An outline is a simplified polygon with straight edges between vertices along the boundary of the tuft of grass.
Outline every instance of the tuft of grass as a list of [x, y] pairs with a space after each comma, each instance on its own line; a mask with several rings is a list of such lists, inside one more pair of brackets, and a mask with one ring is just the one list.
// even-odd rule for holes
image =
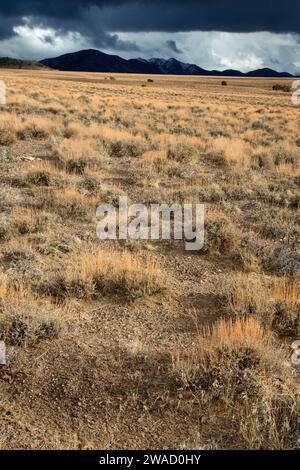
[[266, 315], [270, 307], [270, 293], [267, 289], [262, 280], [247, 274], [236, 274], [235, 276], [231, 276], [227, 283], [225, 290], [226, 301], [229, 308], [230, 314], [237, 315], [255, 316], [261, 318]]
[[290, 279], [285, 277], [277, 280], [274, 287], [274, 299], [275, 301], [273, 306], [272, 315], [270, 319], [271, 328], [281, 337], [298, 337], [300, 334], [300, 281], [296, 279]]
[[131, 299], [148, 295], [152, 295], [162, 291], [165, 287], [165, 282], [161, 271], [156, 261], [149, 256], [145, 257], [141, 259], [126, 251], [119, 252], [112, 250], [105, 251], [100, 250], [96, 253], [85, 253], [76, 267], [69, 268], [64, 275], [55, 276], [46, 287], [43, 287], [44, 291], [58, 298], [65, 298], [69, 297], [82, 298], [91, 298], [99, 296], [113, 295], [124, 296]]
[[214, 159], [217, 163], [218, 159], [221, 165], [224, 161], [224, 163], [233, 173], [238, 175], [242, 175], [250, 168], [251, 162], [251, 147], [246, 142], [239, 138], [231, 139], [223, 137], [219, 137], [213, 141], [213, 145], [214, 151], [213, 150]]

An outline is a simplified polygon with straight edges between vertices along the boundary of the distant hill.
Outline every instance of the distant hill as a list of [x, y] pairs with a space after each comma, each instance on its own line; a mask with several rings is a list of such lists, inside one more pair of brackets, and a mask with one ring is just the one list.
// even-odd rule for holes
[[36, 61], [26, 60], [21, 60], [5, 57], [0, 57], [0, 68], [19, 69], [41, 69], [45, 68], [46, 69], [47, 67], [41, 63]]
[[42, 60], [41, 64], [48, 67], [63, 71], [101, 72], [116, 73], [132, 73], [155, 74], [192, 75], [223, 76], [232, 76], [265, 77], [286, 78], [294, 76], [285, 72], [280, 72], [267, 68], [257, 70], [246, 73], [243, 73], [237, 70], [214, 71], [209, 71], [202, 68], [195, 64], [190, 64], [181, 62], [174, 58], [169, 59], [155, 58], [148, 60], [141, 58], [127, 60], [116, 55], [110, 55], [94, 49], [89, 49], [63, 55], [58, 57]]
[[293, 77], [294, 76], [286, 72], [276, 72], [273, 70], [269, 68], [262, 68], [264, 69], [260, 69], [253, 71], [249, 72], [245, 75], [252, 77], [275, 77], [273, 76], [285, 78]]

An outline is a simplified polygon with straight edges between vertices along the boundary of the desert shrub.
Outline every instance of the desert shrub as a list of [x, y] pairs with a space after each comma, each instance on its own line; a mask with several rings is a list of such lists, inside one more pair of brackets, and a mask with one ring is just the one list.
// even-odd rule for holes
[[68, 139], [78, 136], [82, 130], [82, 126], [78, 123], [74, 122], [72, 123], [67, 123], [63, 133], [64, 138]]
[[[185, 177], [184, 168], [181, 167], [183, 166], [171, 166], [166, 168], [166, 172], [169, 178], [183, 178]], [[163, 167], [160, 165], [157, 172], [160, 173], [162, 172]]]
[[[246, 245], [234, 251], [231, 255], [231, 259], [235, 267], [245, 273], [258, 273], [262, 271], [261, 261], [257, 253], [248, 246]], [[242, 245], [244, 242], [242, 240]]]
[[59, 301], [63, 301], [68, 298], [85, 299], [89, 299], [93, 297], [95, 292], [94, 289], [94, 285], [92, 279], [86, 278], [85, 279], [81, 278], [75, 274], [71, 277], [67, 278], [63, 275], [58, 274], [52, 278], [41, 283], [37, 286], [37, 290], [39, 294], [53, 297]]
[[[39, 213], [35, 214], [30, 211], [26, 211], [26, 209], [15, 208], [13, 212], [13, 217], [6, 221], [6, 225], [8, 224], [10, 228], [8, 235], [23, 235], [32, 234], [40, 230], [44, 230], [45, 228], [40, 227], [41, 218]], [[0, 218], [0, 233], [1, 231], [1, 220]]]
[[288, 85], [282, 84], [278, 84], [278, 83], [274, 85], [273, 85], [272, 89], [275, 91], [291, 92], [289, 91], [291, 91], [291, 87]]
[[251, 129], [257, 130], [261, 130], [265, 128], [265, 125], [263, 121], [257, 120], [255, 121], [253, 121], [251, 127], [253, 128]]
[[17, 134], [17, 138], [21, 140], [34, 139], [40, 140], [49, 137], [49, 132], [41, 126], [40, 127], [37, 123], [33, 122], [24, 126], [23, 128], [18, 129]]
[[87, 165], [87, 161], [86, 161], [82, 159], [75, 160], [71, 159], [67, 161], [65, 167], [67, 172], [69, 173], [73, 173], [79, 175], [83, 175], [85, 172]]
[[15, 142], [16, 138], [15, 132], [11, 129], [5, 127], [1, 127], [0, 125], [0, 145], [7, 146], [11, 145]]
[[4, 187], [0, 187], [0, 213], [5, 213], [10, 211], [13, 206], [15, 206], [18, 200], [18, 193], [14, 188], [10, 188], [6, 186], [2, 186]]
[[115, 157], [120, 158], [126, 157], [126, 145], [121, 141], [116, 141], [110, 143], [108, 152], [111, 157]]
[[300, 276], [300, 253], [297, 251], [293, 251], [289, 246], [283, 245], [277, 245], [271, 252], [270, 254], [264, 257], [264, 265], [266, 269], [272, 271], [277, 272], [282, 275]]
[[274, 305], [273, 311], [272, 312], [271, 327], [279, 336], [286, 337], [292, 337], [290, 338], [298, 337], [300, 333], [300, 304], [288, 304], [282, 301], [277, 301]]
[[35, 219], [33, 232], [42, 232], [46, 231], [52, 227], [52, 226], [57, 225], [58, 219], [55, 214], [43, 211], [39, 213], [38, 213]]
[[49, 192], [42, 195], [41, 196], [37, 207], [47, 211], [52, 211], [63, 220], [67, 219], [71, 219], [83, 222], [89, 222], [91, 219], [91, 211], [93, 207], [88, 201], [86, 196], [78, 191], [75, 187], [70, 187], [61, 192]]
[[199, 200], [199, 191], [197, 187], [191, 187], [189, 188], [185, 188], [178, 191], [173, 192], [164, 202], [165, 203], [171, 205], [174, 203], [178, 203], [182, 204], [187, 203], [192, 203], [196, 201], [198, 202]]
[[220, 254], [229, 254], [235, 250], [240, 246], [241, 238], [241, 232], [230, 220], [225, 217], [217, 217], [215, 218], [209, 218], [206, 222], [205, 232], [206, 240], [204, 246], [204, 250], [211, 252], [216, 252]]
[[[152, 166], [155, 172], [159, 174], [164, 174], [166, 171], [173, 170], [173, 172], [176, 172], [176, 168], [179, 168], [172, 165], [170, 168], [166, 159], [159, 157], [155, 157], [152, 162]], [[146, 172], [143, 174], [147, 177], [145, 178], [149, 177], [148, 172]]]
[[227, 86], [227, 84], [228, 86], [227, 81], [223, 80], [221, 83], [222, 86]]
[[211, 163], [218, 166], [222, 166], [227, 164], [224, 151], [222, 150], [214, 150], [206, 155], [205, 159]]
[[109, 142], [108, 147], [108, 152], [111, 157], [121, 158], [132, 157], [137, 157], [143, 154], [147, 149], [146, 145], [141, 142], [127, 141], [119, 140]]
[[167, 151], [167, 157], [169, 160], [173, 160], [181, 163], [184, 162], [186, 163], [189, 162], [196, 156], [197, 152], [194, 146], [186, 144], [180, 143], [174, 146], [170, 146]]
[[44, 212], [39, 212], [35, 213], [33, 212], [29, 212], [15, 211], [14, 214], [14, 218], [12, 222], [13, 227], [18, 234], [22, 235], [31, 234], [35, 234], [39, 232], [44, 232], [51, 228], [55, 225], [57, 225], [58, 219], [55, 215], [50, 213]]
[[8, 246], [4, 252], [1, 261], [4, 270], [9, 277], [11, 282], [18, 284], [21, 278], [25, 282], [39, 281], [43, 277], [44, 273], [44, 266], [42, 261], [39, 256], [35, 252], [30, 249], [23, 249], [17, 247], [11, 250]]
[[110, 204], [118, 209], [119, 205], [119, 198], [123, 196], [126, 196], [126, 193], [121, 190], [117, 188], [106, 188], [108, 189], [103, 189], [100, 193], [101, 202], [108, 204]]
[[298, 162], [299, 162], [299, 154], [295, 151], [283, 146], [279, 146], [274, 150], [273, 155], [275, 165], [279, 165], [283, 163], [294, 165]]
[[30, 184], [38, 186], [50, 186], [52, 181], [52, 179], [50, 173], [46, 171], [35, 171], [27, 174], [26, 179], [26, 181]]
[[38, 252], [47, 255], [51, 254], [68, 253], [74, 250], [81, 242], [80, 238], [70, 235], [66, 235], [60, 238], [53, 238], [39, 235], [33, 238], [36, 243]]
[[300, 195], [298, 192], [297, 194], [291, 195], [291, 196], [288, 201], [288, 206], [292, 209], [298, 209], [300, 206]]
[[38, 305], [33, 302], [16, 302], [14, 303], [4, 303], [0, 312], [0, 339], [5, 341], [7, 345], [16, 346], [31, 346], [45, 340], [52, 340], [58, 337], [62, 331], [62, 322], [58, 316], [53, 310], [45, 308], [45, 306]]
[[90, 219], [89, 212], [86, 206], [80, 198], [72, 198], [64, 203], [61, 200], [56, 209], [57, 214], [63, 219], [71, 219], [81, 221], [89, 221]]
[[9, 250], [5, 251], [2, 257], [2, 262], [6, 265], [10, 267], [15, 266], [19, 266], [24, 263], [24, 264], [32, 262], [36, 260], [36, 256], [34, 252], [30, 250], [22, 249], [15, 249], [13, 250]]
[[240, 201], [250, 199], [254, 196], [253, 191], [253, 189], [249, 188], [246, 187], [241, 184], [237, 185], [228, 186], [230, 185], [224, 185], [223, 192], [224, 190], [224, 198], [229, 200], [236, 201]]
[[32, 224], [28, 221], [24, 220], [20, 220], [15, 223], [15, 226], [17, 230], [20, 235], [25, 235], [30, 233], [35, 230], [34, 229], [33, 224]]
[[272, 169], [274, 165], [274, 161], [272, 157], [269, 153], [265, 152], [260, 152], [260, 153], [254, 155], [254, 161], [257, 162], [257, 166], [260, 168], [267, 169]]
[[101, 180], [96, 176], [85, 175], [79, 182], [78, 184], [79, 188], [82, 188], [86, 190], [91, 194], [95, 195], [99, 193], [101, 186]]
[[0, 218], [0, 242], [3, 242], [9, 240], [12, 234], [12, 226], [10, 222], [8, 220]]
[[[277, 242], [279, 240], [283, 242], [292, 248], [297, 250], [300, 246], [300, 228], [297, 224], [297, 220], [295, 226], [289, 219], [285, 220], [282, 214], [281, 209], [274, 208], [268, 209], [267, 213], [259, 211], [257, 218], [257, 223], [255, 223], [255, 227], [263, 238], [271, 239]], [[293, 213], [292, 215], [293, 219], [294, 217]], [[284, 212], [287, 214], [287, 211]]]
[[275, 220], [263, 221], [258, 226], [260, 234], [264, 237], [275, 240], [275, 241], [279, 239], [283, 239], [285, 235], [287, 232], [287, 227], [283, 225], [278, 225], [278, 221]]
[[223, 201], [226, 197], [226, 195], [222, 188], [217, 184], [212, 184], [207, 187], [199, 190], [198, 195], [199, 199], [202, 203], [207, 202], [219, 202]]

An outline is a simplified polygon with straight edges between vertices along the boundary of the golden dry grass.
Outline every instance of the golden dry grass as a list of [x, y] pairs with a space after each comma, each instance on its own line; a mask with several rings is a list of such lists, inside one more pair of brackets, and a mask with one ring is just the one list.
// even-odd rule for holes
[[71, 267], [66, 273], [66, 282], [72, 284], [78, 281], [92, 286], [103, 295], [112, 293], [123, 296], [127, 294], [133, 296], [150, 295], [162, 291], [165, 286], [163, 275], [158, 265], [158, 261], [148, 256], [141, 259], [126, 251], [118, 252], [111, 250], [102, 250], [93, 254], [89, 250], [82, 254], [78, 267]]

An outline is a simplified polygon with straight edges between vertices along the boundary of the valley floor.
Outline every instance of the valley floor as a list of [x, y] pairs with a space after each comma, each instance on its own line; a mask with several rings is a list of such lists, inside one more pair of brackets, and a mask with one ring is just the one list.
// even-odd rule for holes
[[[300, 338], [300, 256], [299, 201], [300, 108], [292, 105], [290, 94], [271, 90], [274, 80], [229, 78], [223, 87], [219, 78], [83, 74], [42, 71], [4, 71], [0, 71], [7, 88], [7, 104], [0, 109], [0, 336], [7, 344], [8, 364], [0, 368], [0, 449], [293, 449], [299, 446], [299, 368], [291, 366], [291, 343]], [[96, 207], [103, 202], [118, 206], [118, 197], [126, 194], [132, 203], [205, 203], [205, 248], [200, 252], [186, 252], [182, 241], [99, 241], [96, 234]]]

